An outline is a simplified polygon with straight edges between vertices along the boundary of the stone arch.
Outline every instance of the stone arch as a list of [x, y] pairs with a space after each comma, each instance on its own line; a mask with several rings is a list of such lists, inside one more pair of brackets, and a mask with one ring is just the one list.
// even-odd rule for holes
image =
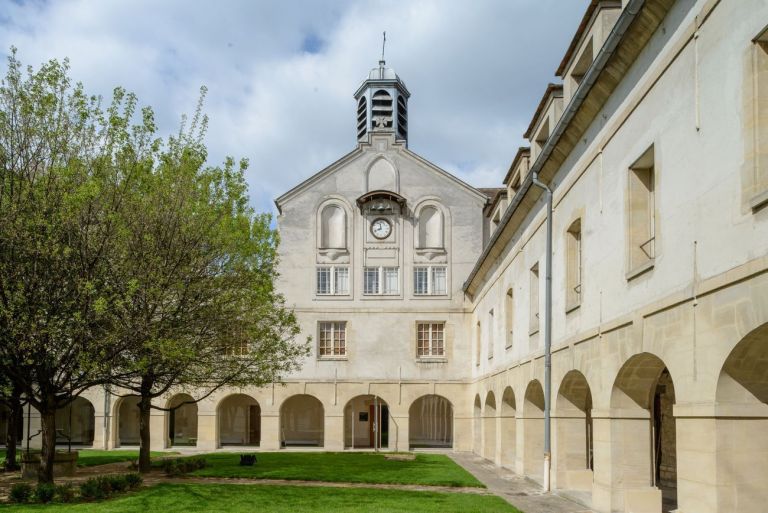
[[488, 391], [484, 404], [483, 415], [483, 457], [490, 460], [495, 461], [496, 457], [497, 434], [496, 432], [497, 410], [495, 394], [491, 391]]
[[510, 468], [514, 468], [516, 455], [516, 403], [514, 391], [511, 386], [507, 386], [504, 390], [501, 401], [500, 410], [501, 420], [500, 424], [501, 452], [501, 465]]
[[389, 407], [386, 401], [379, 396], [369, 395], [359, 395], [350, 399], [346, 404], [344, 410], [344, 448], [387, 448], [389, 444], [389, 426], [390, 422]]
[[217, 408], [218, 446], [259, 446], [261, 435], [261, 409], [259, 403], [254, 398], [246, 394], [238, 393], [227, 396], [220, 401]]
[[93, 405], [89, 400], [80, 396], [75, 399], [68, 405], [55, 411], [56, 440], [57, 444], [70, 444], [81, 446], [88, 446], [93, 445], [95, 432], [95, 410]]
[[585, 376], [579, 370], [570, 370], [563, 378], [560, 384], [555, 402], [554, 451], [555, 479], [557, 487], [592, 492], [593, 449], [592, 396], [590, 387]]
[[453, 404], [443, 396], [430, 394], [419, 397], [411, 405], [409, 409], [409, 448], [453, 448]]
[[116, 447], [131, 446], [136, 446], [140, 444], [140, 439], [139, 422], [140, 416], [139, 405], [140, 397], [136, 395], [122, 396], [116, 403], [117, 419], [117, 428]]
[[297, 446], [309, 446], [324, 447], [324, 425], [325, 421], [324, 408], [322, 402], [314, 396], [307, 394], [298, 394], [285, 399], [280, 408], [280, 441], [282, 447]]
[[526, 475], [538, 481], [542, 481], [543, 475], [544, 449], [544, 393], [540, 382], [534, 378], [527, 386], [525, 393], [522, 411], [524, 444], [523, 457], [523, 470]]
[[473, 451], [478, 455], [482, 455], [482, 403], [479, 394], [476, 394], [473, 405]]
[[737, 511], [745, 513], [762, 513], [768, 500], [768, 489], [765, 485], [768, 480], [768, 394], [768, 322], [747, 334], [732, 350], [723, 364], [718, 379], [716, 393], [716, 455], [717, 511]]
[[188, 394], [177, 394], [170, 398], [166, 406], [169, 410], [166, 412], [167, 432], [167, 447], [182, 446], [196, 446], [198, 435], [198, 406], [194, 399]]
[[374, 160], [367, 170], [366, 177], [366, 191], [384, 190], [399, 193], [399, 179], [397, 171], [395, 167], [389, 160], [381, 156]]
[[661, 489], [665, 509], [675, 509], [677, 504], [676, 427], [673, 411], [675, 400], [674, 385], [666, 364], [656, 355], [646, 352], [633, 355], [621, 367], [613, 384], [610, 403], [612, 411], [611, 426], [611, 480], [612, 500], [614, 504], [625, 504], [625, 490]]

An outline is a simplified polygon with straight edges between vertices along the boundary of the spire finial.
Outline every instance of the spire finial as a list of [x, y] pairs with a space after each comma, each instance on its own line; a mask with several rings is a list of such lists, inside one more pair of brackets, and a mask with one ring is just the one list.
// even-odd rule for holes
[[386, 64], [385, 63], [385, 53], [386, 35], [386, 31], [383, 32], [382, 52], [380, 63], [382, 65]]

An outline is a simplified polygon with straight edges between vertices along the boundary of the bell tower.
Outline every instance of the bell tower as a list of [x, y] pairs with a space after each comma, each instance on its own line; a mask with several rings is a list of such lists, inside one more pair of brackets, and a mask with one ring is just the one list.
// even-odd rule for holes
[[358, 142], [369, 142], [371, 134], [392, 134], [396, 141], [407, 144], [408, 125], [407, 104], [410, 94], [405, 85], [393, 69], [387, 67], [382, 52], [382, 58], [377, 66], [371, 70], [368, 77], [355, 92], [354, 97], [357, 102], [357, 134]]

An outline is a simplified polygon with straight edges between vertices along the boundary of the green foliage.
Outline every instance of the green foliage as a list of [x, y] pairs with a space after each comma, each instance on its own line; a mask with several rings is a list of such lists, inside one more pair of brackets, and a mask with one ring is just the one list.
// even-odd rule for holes
[[68, 503], [73, 501], [75, 497], [75, 489], [71, 483], [67, 483], [62, 485], [55, 485], [55, 498], [57, 502], [64, 503]]
[[129, 489], [135, 489], [141, 486], [143, 479], [140, 474], [136, 473], [130, 473], [125, 475], [125, 479], [128, 485]]
[[56, 488], [53, 484], [49, 483], [39, 483], [35, 489], [34, 496], [37, 501], [43, 503], [48, 503], [52, 501], [54, 497], [56, 492]]
[[26, 483], [15, 483], [11, 488], [9, 494], [9, 501], [16, 503], [28, 503], [33, 496], [33, 490], [32, 486]]
[[206, 468], [208, 463], [205, 457], [189, 457], [185, 458], [165, 459], [160, 461], [160, 466], [167, 476], [179, 476], [191, 472]]

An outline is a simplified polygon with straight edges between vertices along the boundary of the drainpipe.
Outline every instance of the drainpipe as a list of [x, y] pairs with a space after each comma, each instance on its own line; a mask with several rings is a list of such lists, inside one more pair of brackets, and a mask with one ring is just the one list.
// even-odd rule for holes
[[545, 191], [547, 210], [546, 233], [545, 299], [544, 337], [545, 351], [544, 397], [545, 401], [544, 416], [544, 473], [543, 480], [545, 492], [549, 492], [551, 488], [550, 478], [551, 460], [551, 420], [550, 416], [551, 404], [551, 336], [552, 302], [552, 191], [548, 186], [539, 180], [537, 170], [532, 174], [532, 183]]

